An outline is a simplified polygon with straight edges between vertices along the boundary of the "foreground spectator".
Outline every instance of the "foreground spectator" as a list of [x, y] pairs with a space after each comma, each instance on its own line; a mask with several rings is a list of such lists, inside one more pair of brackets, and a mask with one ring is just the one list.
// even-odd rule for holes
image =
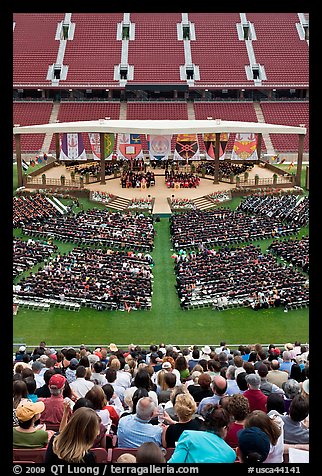
[[203, 431], [188, 430], [183, 432], [179, 439], [174, 452], [168, 463], [234, 463], [236, 456], [235, 452], [224, 440], [227, 433], [227, 428], [230, 421], [230, 416], [226, 409], [221, 408], [217, 405], [210, 405], [207, 409], [205, 416], [204, 427]]
[[50, 439], [46, 453], [45, 460], [45, 464], [73, 463], [81, 463], [91, 465], [95, 465], [95, 456], [90, 450], [93, 446], [95, 439], [99, 433], [100, 429], [100, 421], [96, 412], [92, 408], [82, 407], [75, 411], [65, 427], [57, 436], [55, 435]]
[[270, 441], [268, 435], [263, 431], [259, 428], [255, 427], [247, 428], [241, 430], [238, 434], [238, 442], [237, 455], [241, 463], [245, 463], [249, 464], [260, 463], [264, 462], [268, 455], [270, 450]]
[[24, 399], [19, 404], [16, 409], [16, 416], [19, 423], [19, 427], [13, 427], [13, 448], [37, 448], [46, 447], [48, 440], [48, 434], [44, 425], [39, 427], [35, 426], [35, 422], [39, 419], [40, 414], [44, 411], [45, 407], [43, 402], [34, 403], [28, 400]]
[[146, 464], [150, 463], [155, 464], [166, 463], [165, 457], [161, 448], [156, 443], [152, 442], [144, 442], [138, 449], [136, 455], [136, 463], [141, 464]]

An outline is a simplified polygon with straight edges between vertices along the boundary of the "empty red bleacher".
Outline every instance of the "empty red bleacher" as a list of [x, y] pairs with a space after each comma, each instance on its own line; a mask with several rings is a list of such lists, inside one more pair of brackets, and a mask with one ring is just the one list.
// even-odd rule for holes
[[[38, 102], [31, 101], [27, 102], [13, 102], [13, 123], [21, 126], [41, 124], [48, 124], [53, 106], [53, 102]], [[41, 150], [45, 136], [45, 134], [29, 134], [31, 135], [21, 134], [21, 148], [22, 152], [37, 152]], [[13, 148], [16, 148], [15, 140], [13, 140]]]
[[[103, 119], [106, 117], [110, 117], [112, 119], [119, 119], [120, 109], [120, 102], [112, 101], [108, 102], [96, 101], [87, 102], [63, 101], [60, 105], [58, 116], [59, 123], [60, 122], [85, 121]], [[88, 134], [84, 132], [83, 137], [85, 149], [89, 153], [91, 150]], [[55, 151], [55, 138], [53, 137], [51, 142], [50, 149], [51, 151]]]
[[[176, 120], [188, 120], [187, 102], [177, 102], [128, 102], [127, 107], [127, 119], [132, 120], [157, 120], [161, 119]], [[143, 150], [148, 150], [147, 142], [144, 136], [141, 136]], [[176, 135], [174, 135], [172, 141], [172, 150], [174, 149], [176, 140]]]
[[[214, 119], [220, 119], [230, 121], [258, 122], [255, 110], [252, 102], [232, 102], [228, 103], [222, 102], [195, 102], [194, 104], [195, 118], [201, 120], [211, 116]], [[231, 133], [227, 145], [227, 151], [231, 151], [234, 143], [235, 134]], [[201, 148], [205, 148], [202, 140], [199, 136], [199, 143]], [[263, 139], [262, 140], [262, 150], [267, 150]]]
[[106, 14], [94, 13], [73, 13], [71, 22], [75, 23], [75, 31], [73, 41], [68, 41], [65, 52], [64, 61], [64, 65], [68, 65], [68, 72], [66, 80], [61, 80], [60, 84], [70, 87], [83, 87], [100, 86], [104, 87], [108, 84], [112, 83], [119, 84], [114, 79], [114, 65], [120, 64], [121, 58], [122, 41], [117, 40], [117, 24], [123, 20], [123, 13], [110, 13]]
[[133, 82], [148, 83], [178, 83], [183, 82], [180, 78], [180, 66], [185, 64], [183, 41], [178, 40], [177, 33], [177, 23], [181, 22], [181, 13], [131, 13], [131, 22], [135, 24], [135, 41], [129, 41], [129, 46], [128, 63], [134, 66], [134, 77]]
[[247, 79], [245, 68], [249, 63], [245, 42], [239, 41], [237, 31], [236, 24], [240, 22], [240, 18], [238, 13], [189, 13], [189, 19], [195, 26], [196, 41], [190, 41], [191, 47], [192, 63], [199, 65], [200, 77], [200, 81], [196, 81], [196, 85], [208, 83], [213, 84], [219, 84], [223, 87], [228, 87], [234, 84], [253, 85]]
[[[307, 129], [307, 133], [304, 142], [304, 151], [309, 152], [309, 101], [301, 101], [279, 102], [273, 101], [275, 102], [262, 102], [261, 106], [266, 123], [289, 125], [292, 126], [298, 126], [303, 123]], [[270, 134], [271, 140], [276, 151], [283, 152], [294, 152], [298, 150], [298, 136], [291, 134]]]
[[309, 62], [308, 45], [306, 41], [300, 39], [295, 24], [300, 22], [297, 13], [247, 13], [247, 19], [254, 24], [257, 39], [252, 43], [256, 60], [256, 62], [264, 66], [267, 78], [264, 82], [265, 85], [275, 87], [278, 85], [283, 85], [292, 88], [301, 88], [308, 87], [309, 83]]
[[55, 39], [57, 24], [64, 19], [64, 13], [15, 13], [13, 18], [15, 23], [13, 35], [13, 85], [17, 88], [22, 88], [26, 86], [32, 86], [37, 87], [50, 85], [51, 81], [46, 80], [48, 71], [48, 67], [56, 62], [59, 45], [59, 41]]

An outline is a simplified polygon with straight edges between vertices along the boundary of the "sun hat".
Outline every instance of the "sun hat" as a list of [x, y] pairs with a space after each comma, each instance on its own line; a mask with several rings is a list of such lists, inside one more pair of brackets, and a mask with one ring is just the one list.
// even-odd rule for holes
[[211, 353], [211, 349], [210, 346], [206, 345], [203, 347], [201, 348], [203, 349], [201, 349], [204, 354], [209, 354]]
[[306, 394], [309, 395], [309, 379], [307, 379], [303, 381], [302, 386], [303, 389]]
[[270, 449], [270, 441], [268, 435], [264, 431], [257, 427], [251, 427], [240, 430], [237, 434], [238, 440], [238, 446], [245, 460], [247, 461], [248, 457], [252, 453], [258, 453], [259, 457], [258, 461], [261, 462], [265, 461], [269, 453]]
[[34, 415], [38, 414], [43, 412], [45, 408], [45, 404], [41, 401], [33, 402], [29, 400], [25, 399], [23, 399], [19, 404], [16, 409], [16, 415], [18, 419], [24, 422], [28, 421], [29, 420], [34, 417]]
[[25, 352], [26, 348], [26, 346], [20, 346], [19, 348], [19, 352]]
[[289, 351], [294, 349], [294, 347], [292, 343], [287, 343], [284, 345], [284, 349]]
[[66, 381], [66, 379], [63, 375], [59, 374], [55, 374], [50, 378], [48, 386], [53, 388], [57, 388], [59, 389], [63, 387]]
[[109, 346], [110, 351], [113, 352], [117, 352], [118, 350], [118, 348], [115, 343], [111, 343]]
[[301, 387], [299, 383], [294, 379], [288, 379], [288, 380], [282, 383], [282, 388], [287, 398], [291, 399], [296, 395], [300, 393]]

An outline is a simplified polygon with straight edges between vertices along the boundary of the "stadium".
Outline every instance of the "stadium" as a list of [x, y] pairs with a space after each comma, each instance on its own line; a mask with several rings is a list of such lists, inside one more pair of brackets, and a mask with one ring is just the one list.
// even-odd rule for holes
[[284, 351], [285, 342], [299, 348], [308, 346], [309, 333], [309, 13], [117, 13], [13, 13], [13, 353], [39, 348], [39, 342], [45, 341], [49, 349], [108, 349], [110, 345], [128, 352], [131, 347], [144, 358], [152, 345], [176, 353], [189, 348], [226, 347], [239, 353], [242, 346], [273, 345]]

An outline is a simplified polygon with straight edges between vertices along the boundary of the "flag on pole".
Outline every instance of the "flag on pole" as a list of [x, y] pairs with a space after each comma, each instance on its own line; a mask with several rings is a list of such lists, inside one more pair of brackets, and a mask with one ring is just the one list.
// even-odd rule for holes
[[174, 159], [185, 159], [188, 163], [188, 160], [199, 160], [200, 158], [199, 151], [199, 147], [198, 143], [197, 134], [178, 134], [177, 137], [174, 153]]
[[253, 133], [236, 133], [235, 140], [231, 157], [231, 160], [258, 160], [257, 149], [257, 135]]
[[22, 161], [22, 169], [26, 172], [28, 170], [29, 166], [24, 160], [23, 158]]
[[61, 151], [60, 160], [86, 160], [86, 154], [84, 146], [82, 134], [80, 133], [63, 133], [61, 140]]
[[151, 160], [156, 160], [154, 159], [161, 160], [159, 159], [167, 160], [171, 152], [171, 143], [172, 135], [150, 135], [148, 138], [149, 155]]
[[[100, 134], [98, 133], [89, 133], [89, 138], [94, 160], [100, 160]], [[113, 158], [111, 157], [113, 153], [114, 147], [114, 142], [115, 142], [113, 133], [105, 133], [104, 135], [104, 139], [105, 159], [109, 159]]]
[[122, 133], [118, 135], [118, 149], [117, 147], [118, 155], [127, 160], [131, 160], [139, 158], [143, 158], [142, 144], [141, 143], [140, 134], [130, 134]]

